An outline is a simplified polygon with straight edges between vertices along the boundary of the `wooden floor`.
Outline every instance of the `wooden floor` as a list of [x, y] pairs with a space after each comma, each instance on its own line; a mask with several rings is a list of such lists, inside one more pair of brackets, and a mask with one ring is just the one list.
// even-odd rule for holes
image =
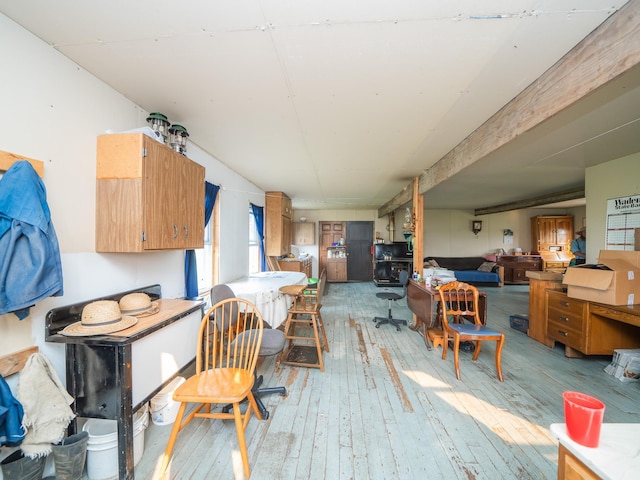
[[[640, 422], [640, 384], [625, 384], [602, 371], [612, 357], [566, 358], [561, 344], [551, 349], [509, 327], [509, 314], [528, 313], [528, 286], [507, 286], [487, 289], [489, 324], [507, 334], [503, 355], [504, 384], [496, 379], [493, 341], [483, 346], [479, 361], [471, 363], [471, 353], [461, 353], [461, 382], [455, 378], [452, 353], [443, 362], [440, 348], [428, 352], [420, 335], [404, 327], [400, 332], [386, 324], [377, 329], [372, 317], [386, 314], [387, 303], [374, 297], [381, 290], [372, 283], [329, 284], [322, 309], [331, 351], [325, 355], [325, 371], [285, 366], [274, 372], [274, 358], [260, 366], [267, 386], [286, 385], [289, 395], [264, 397], [271, 416], [267, 421], [252, 419], [246, 430], [253, 480], [292, 479], [556, 479], [557, 445], [549, 432], [549, 424], [563, 422], [562, 391], [577, 390], [598, 397], [606, 403], [605, 422]], [[169, 472], [172, 479], [244, 479], [233, 422], [195, 420], [178, 437]], [[136, 480], [157, 478], [156, 473], [171, 427], [150, 425], [146, 431], [144, 454], [135, 471]], [[403, 299], [393, 307], [394, 317], [411, 320], [411, 314]]]

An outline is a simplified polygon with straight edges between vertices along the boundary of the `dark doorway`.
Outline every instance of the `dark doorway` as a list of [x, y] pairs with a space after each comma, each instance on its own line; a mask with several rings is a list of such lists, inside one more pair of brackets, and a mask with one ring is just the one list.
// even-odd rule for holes
[[372, 281], [373, 277], [373, 272], [371, 248], [373, 241], [373, 231], [374, 227], [373, 222], [367, 221], [347, 221], [346, 226], [347, 266], [348, 281]]

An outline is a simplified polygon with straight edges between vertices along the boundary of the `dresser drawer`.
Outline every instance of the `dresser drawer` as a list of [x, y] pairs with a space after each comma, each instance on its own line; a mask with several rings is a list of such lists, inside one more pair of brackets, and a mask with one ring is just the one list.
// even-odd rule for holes
[[556, 322], [549, 321], [547, 325], [547, 336], [560, 342], [567, 346], [582, 352], [585, 350], [584, 339], [583, 333], [578, 331], [572, 330], [563, 325]]
[[559, 309], [549, 306], [548, 311], [547, 320], [549, 325], [553, 324], [565, 330], [571, 330], [575, 332], [580, 333], [584, 331], [585, 319], [582, 313], [570, 312], [566, 310]]
[[583, 317], [585, 312], [586, 302], [582, 300], [570, 298], [563, 293], [562, 292], [548, 291], [548, 303], [549, 309], [554, 309], [568, 316], [573, 315]]

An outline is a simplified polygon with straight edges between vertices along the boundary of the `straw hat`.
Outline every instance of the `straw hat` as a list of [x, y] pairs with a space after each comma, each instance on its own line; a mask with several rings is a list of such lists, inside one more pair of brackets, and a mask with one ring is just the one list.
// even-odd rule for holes
[[119, 303], [120, 311], [125, 315], [130, 315], [138, 317], [143, 317], [153, 315], [159, 311], [159, 301], [151, 301], [150, 297], [146, 293], [140, 292], [135, 293], [127, 294], [120, 299]]
[[101, 300], [87, 304], [82, 311], [81, 321], [70, 325], [66, 327], [60, 333], [67, 336], [82, 336], [101, 335], [120, 331], [132, 326], [137, 323], [137, 318], [133, 316], [126, 316], [121, 313], [118, 302], [110, 300]]
[[575, 232], [577, 234], [586, 233], [586, 226], [584, 226], [582, 227]]

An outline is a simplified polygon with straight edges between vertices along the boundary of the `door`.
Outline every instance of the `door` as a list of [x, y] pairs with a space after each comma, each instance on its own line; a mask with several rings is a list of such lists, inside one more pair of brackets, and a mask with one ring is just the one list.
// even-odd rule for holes
[[373, 222], [367, 221], [348, 221], [346, 225], [347, 266], [347, 277], [348, 281], [372, 281], [373, 277], [373, 270], [371, 248], [373, 243], [374, 227]]
[[338, 243], [340, 239], [346, 237], [345, 227], [344, 222], [321, 221], [319, 224], [319, 236], [320, 238], [319, 243], [320, 247], [319, 254], [319, 272], [321, 273], [323, 269], [327, 269], [327, 248], [332, 246], [333, 243]]

